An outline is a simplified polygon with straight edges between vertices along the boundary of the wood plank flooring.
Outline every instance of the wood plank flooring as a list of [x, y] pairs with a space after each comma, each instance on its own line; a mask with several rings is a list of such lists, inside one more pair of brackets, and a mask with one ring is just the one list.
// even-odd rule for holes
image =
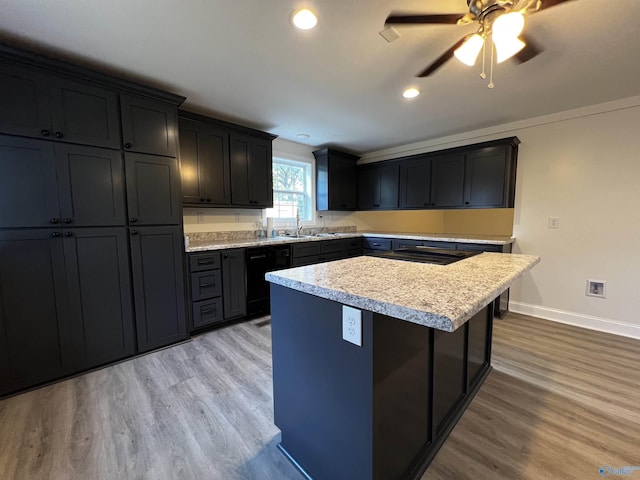
[[[184, 480], [298, 480], [302, 477], [276, 448], [280, 434], [272, 422], [270, 326], [252, 322], [232, 326], [197, 337], [193, 341], [14, 397], [0, 401], [0, 479]], [[510, 313], [507, 319], [495, 323], [492, 373], [425, 474], [423, 480], [597, 479], [600, 467], [640, 466], [640, 342]], [[640, 470], [630, 476], [609, 478], [640, 478]]]

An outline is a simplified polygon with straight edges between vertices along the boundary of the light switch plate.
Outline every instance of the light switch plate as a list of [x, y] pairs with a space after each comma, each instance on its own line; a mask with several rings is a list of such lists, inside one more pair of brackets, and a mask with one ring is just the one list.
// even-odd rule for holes
[[358, 346], [362, 346], [362, 312], [358, 309], [343, 305], [342, 324], [342, 335], [344, 340]]

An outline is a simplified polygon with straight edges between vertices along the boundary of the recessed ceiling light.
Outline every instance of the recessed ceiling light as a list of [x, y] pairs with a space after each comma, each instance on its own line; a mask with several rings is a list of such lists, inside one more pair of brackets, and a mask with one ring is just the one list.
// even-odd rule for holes
[[305, 139], [305, 140], [310, 138], [310, 135], [306, 133], [300, 133], [295, 136], [300, 139]]
[[414, 87], [410, 87], [410, 88], [405, 89], [402, 94], [402, 96], [406, 99], [411, 99], [417, 97], [421, 93], [419, 89]]
[[305, 8], [299, 10], [295, 12], [292, 18], [292, 22], [296, 28], [304, 30], [308, 30], [314, 28], [317, 23], [317, 16], [310, 10]]

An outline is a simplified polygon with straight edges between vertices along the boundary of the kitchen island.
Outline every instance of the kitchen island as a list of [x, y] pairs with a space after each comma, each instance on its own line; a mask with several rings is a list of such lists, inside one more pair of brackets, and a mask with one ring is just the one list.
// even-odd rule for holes
[[490, 372], [493, 299], [538, 262], [537, 256], [483, 253], [449, 265], [433, 265], [365, 256], [273, 272], [265, 277], [271, 282], [274, 404], [274, 421], [282, 433], [280, 449], [306, 477], [318, 480], [416, 479], [420, 477]]

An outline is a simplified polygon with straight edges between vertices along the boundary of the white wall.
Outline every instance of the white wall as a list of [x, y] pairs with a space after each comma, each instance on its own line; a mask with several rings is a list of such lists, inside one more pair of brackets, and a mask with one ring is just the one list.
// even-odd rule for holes
[[[402, 155], [435, 150], [508, 136], [518, 136], [520, 140], [514, 219], [515, 252], [541, 255], [542, 262], [522, 279], [516, 282], [511, 290], [511, 310], [541, 317], [640, 338], [640, 96], [445, 138], [371, 153], [365, 156], [363, 161], [375, 161]], [[607, 281], [607, 299], [584, 296], [587, 278]], [[560, 217], [560, 229], [550, 230], [547, 225], [549, 216]]]

